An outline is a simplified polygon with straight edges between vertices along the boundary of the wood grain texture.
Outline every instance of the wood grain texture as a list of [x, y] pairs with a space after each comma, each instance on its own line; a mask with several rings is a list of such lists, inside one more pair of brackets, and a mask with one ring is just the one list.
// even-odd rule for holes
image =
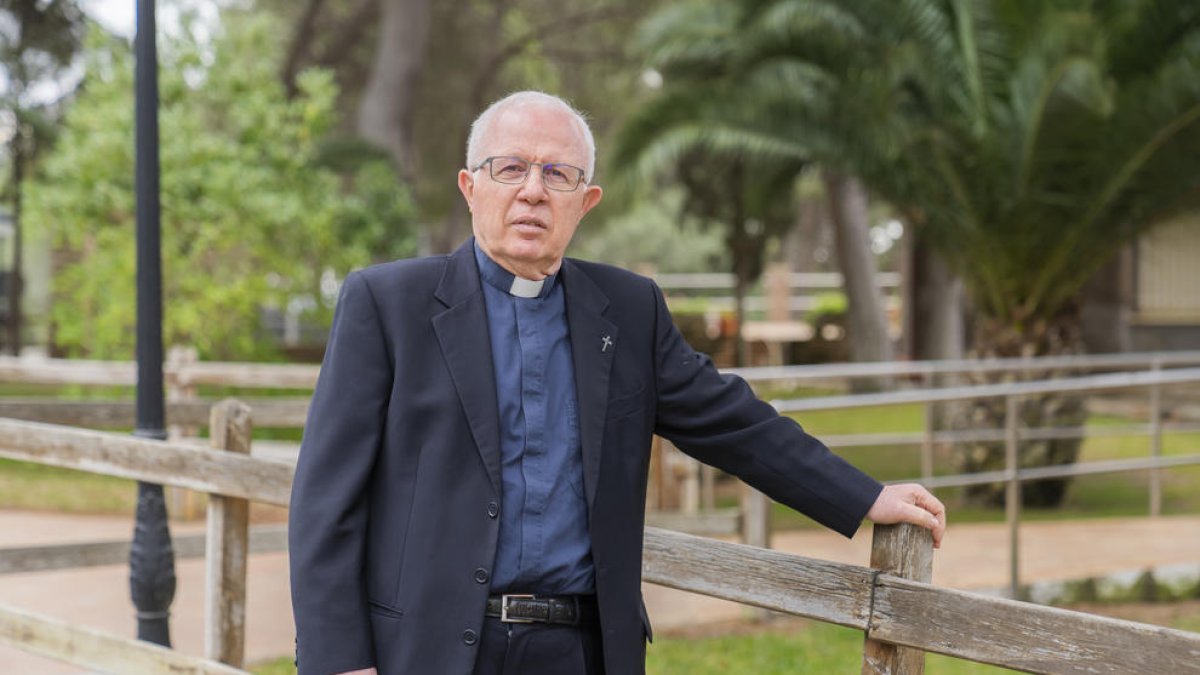
[[[313, 389], [320, 369], [318, 365], [217, 362], [173, 363], [167, 360], [164, 364], [164, 377], [171, 383], [179, 386], [218, 385], [245, 388], [266, 388]], [[0, 381], [43, 384], [117, 385], [133, 386], [136, 382], [136, 366], [133, 362], [54, 359], [31, 359], [0, 356]]]
[[873, 572], [866, 568], [811, 559], [744, 545], [724, 542], [647, 527], [644, 542], [643, 579], [648, 582], [861, 629], [867, 626]]
[[0, 418], [0, 456], [14, 459], [187, 488], [203, 492], [238, 497], [280, 506], [288, 505], [293, 467], [284, 463], [213, 451], [184, 444], [153, 441], [117, 434]]
[[[933, 540], [930, 530], [911, 524], [904, 523], [893, 525], [874, 525], [870, 564], [872, 568], [891, 575], [927, 583], [932, 580]], [[902, 647], [875, 639], [868, 634], [865, 638], [863, 665], [861, 671], [863, 675], [921, 675], [924, 671], [924, 652], [918, 649]]]
[[736, 535], [740, 533], [741, 517], [738, 508], [727, 508], [693, 514], [687, 514], [674, 511], [647, 511], [646, 522], [648, 526], [655, 527], [702, 536], [711, 536]]
[[[130, 540], [114, 540], [24, 547], [13, 547], [0, 549], [0, 575], [110, 565], [127, 565], [129, 560]], [[248, 540], [249, 553], [272, 553], [285, 551], [287, 547], [287, 531], [285, 525], [263, 525], [250, 528]], [[173, 548], [176, 559], [193, 559], [205, 557], [206, 549], [206, 536], [202, 534], [173, 536]]]
[[274, 364], [227, 362], [197, 362], [189, 365], [177, 375], [181, 382], [200, 385], [215, 385], [246, 388], [314, 389], [320, 369], [320, 365], [294, 364]]
[[740, 497], [742, 518], [741, 529], [742, 543], [763, 548], [771, 548], [771, 502], [767, 496], [746, 484], [742, 483], [739, 487], [741, 492]]
[[206, 675], [246, 675], [245, 671], [226, 665], [184, 654], [146, 642], [114, 636], [94, 629], [69, 624], [55, 619], [12, 607], [0, 605], [0, 643], [31, 653], [85, 668], [91, 673], [110, 673], [116, 675], [160, 675], [164, 673]]
[[1084, 674], [1090, 675], [1144, 673], [1179, 675], [1200, 675], [1200, 634], [939, 588], [882, 574], [878, 582], [869, 633], [873, 638], [979, 662], [988, 663], [1033, 673]]
[[[248, 525], [249, 503], [246, 499], [211, 494], [208, 504], [205, 611], [205, 657], [238, 667], [244, 664], [245, 638], [246, 580], [248, 556]], [[210, 426], [210, 441], [214, 450], [249, 456], [252, 431], [250, 408], [240, 401], [226, 400], [212, 407]]]
[[[120, 400], [106, 401], [64, 401], [41, 398], [0, 398], [0, 417], [39, 422], [93, 428], [133, 428], [135, 420], [135, 405], [133, 401]], [[310, 398], [276, 398], [272, 399], [250, 399], [245, 402], [250, 406], [255, 425], [259, 427], [286, 428], [302, 428], [306, 420]], [[209, 422], [210, 409], [217, 402], [209, 399], [167, 401], [165, 411], [169, 424], [187, 426], [206, 426]]]

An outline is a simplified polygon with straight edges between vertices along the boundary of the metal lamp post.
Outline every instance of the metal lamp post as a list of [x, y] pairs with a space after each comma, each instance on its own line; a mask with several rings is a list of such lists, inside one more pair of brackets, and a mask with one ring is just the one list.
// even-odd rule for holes
[[[157, 58], [156, 53], [155, 0], [138, 0], [135, 46], [136, 66], [136, 134], [137, 348], [136, 437], [166, 440], [164, 413], [160, 231]], [[138, 639], [170, 647], [169, 610], [175, 591], [174, 559], [162, 485], [139, 482], [135, 529], [130, 554], [130, 582], [132, 599], [137, 611]]]

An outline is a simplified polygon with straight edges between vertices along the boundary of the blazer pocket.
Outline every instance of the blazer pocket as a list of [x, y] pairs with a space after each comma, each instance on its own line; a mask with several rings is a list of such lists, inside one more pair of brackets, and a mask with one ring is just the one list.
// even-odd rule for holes
[[645, 388], [644, 386], [632, 393], [620, 395], [610, 400], [607, 407], [606, 418], [610, 420], [622, 418], [644, 410], [645, 406], [644, 396]]
[[368, 600], [369, 612], [391, 618], [397, 619], [403, 617], [403, 611], [386, 604], [372, 600]]

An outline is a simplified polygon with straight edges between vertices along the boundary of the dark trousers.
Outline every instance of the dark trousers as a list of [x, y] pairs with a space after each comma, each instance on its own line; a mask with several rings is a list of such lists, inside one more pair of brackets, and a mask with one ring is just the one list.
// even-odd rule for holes
[[598, 627], [575, 627], [543, 623], [503, 623], [497, 618], [488, 617], [484, 621], [474, 675], [604, 675], [603, 659], [600, 634]]

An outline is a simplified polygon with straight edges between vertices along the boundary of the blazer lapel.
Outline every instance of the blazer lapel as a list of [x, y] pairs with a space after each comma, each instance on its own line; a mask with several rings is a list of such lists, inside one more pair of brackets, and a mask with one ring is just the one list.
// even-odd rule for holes
[[582, 271], [568, 260], [564, 260], [562, 274], [574, 367], [580, 424], [585, 490], [589, 507], [594, 503], [599, 476], [608, 394], [608, 384], [612, 362], [619, 347], [617, 327], [602, 315], [609, 304], [607, 296]]
[[473, 238], [451, 255], [435, 295], [448, 309], [432, 318], [432, 324], [483, 463], [496, 493], [501, 493], [501, 456], [499, 444], [498, 406], [486, 311], [473, 249]]

